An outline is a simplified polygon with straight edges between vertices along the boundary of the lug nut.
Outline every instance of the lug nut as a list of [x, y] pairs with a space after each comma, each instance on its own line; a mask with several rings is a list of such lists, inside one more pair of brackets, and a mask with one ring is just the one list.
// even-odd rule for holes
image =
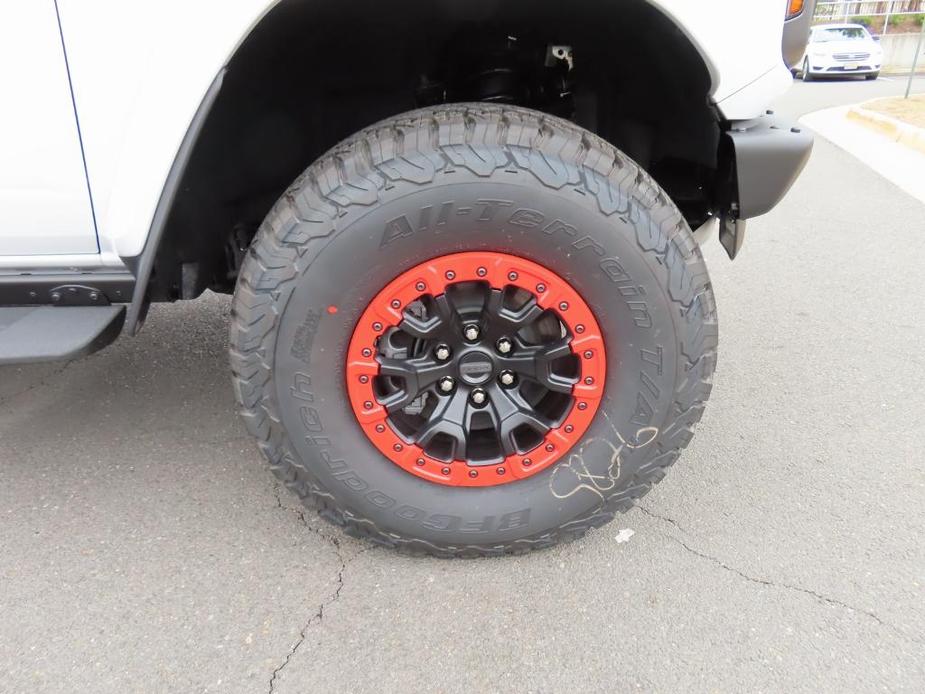
[[469, 324], [464, 329], [464, 334], [465, 338], [469, 341], [474, 341], [478, 339], [480, 332], [479, 327], [473, 324]]
[[442, 392], [448, 393], [454, 389], [455, 383], [454, 379], [451, 377], [443, 377], [439, 382], [439, 387]]
[[514, 373], [510, 371], [506, 370], [501, 372], [499, 376], [500, 383], [505, 386], [510, 386], [515, 383], [516, 377]]
[[481, 405], [485, 403], [487, 399], [487, 394], [483, 389], [477, 388], [471, 392], [470, 397], [473, 403], [477, 405]]
[[508, 354], [512, 348], [512, 341], [504, 336], [497, 341], [496, 346], [498, 351], [503, 354]]
[[441, 361], [445, 361], [449, 359], [451, 355], [450, 347], [444, 344], [441, 344], [436, 347], [435, 351], [435, 355], [437, 359]]

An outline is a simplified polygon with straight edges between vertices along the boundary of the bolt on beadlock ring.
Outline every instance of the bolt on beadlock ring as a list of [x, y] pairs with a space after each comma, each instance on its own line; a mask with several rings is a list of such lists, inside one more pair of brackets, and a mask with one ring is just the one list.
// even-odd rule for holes
[[539, 264], [506, 253], [474, 252], [441, 256], [417, 265], [394, 279], [375, 296], [357, 322], [347, 351], [346, 384], [351, 407], [364, 434], [385, 457], [409, 473], [438, 484], [474, 487], [511, 483], [547, 469], [579, 442], [592, 422], [603, 394], [606, 372], [606, 355], [601, 330], [589, 306], [567, 281]]

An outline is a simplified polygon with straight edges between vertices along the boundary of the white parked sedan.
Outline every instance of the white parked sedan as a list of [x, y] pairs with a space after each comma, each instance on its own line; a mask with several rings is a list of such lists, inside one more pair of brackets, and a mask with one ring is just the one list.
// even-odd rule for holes
[[863, 75], [870, 80], [876, 79], [879, 74], [883, 57], [883, 49], [862, 24], [830, 24], [813, 27], [800, 67], [793, 70], [800, 72], [804, 81], [810, 81], [815, 78], [825, 76]]

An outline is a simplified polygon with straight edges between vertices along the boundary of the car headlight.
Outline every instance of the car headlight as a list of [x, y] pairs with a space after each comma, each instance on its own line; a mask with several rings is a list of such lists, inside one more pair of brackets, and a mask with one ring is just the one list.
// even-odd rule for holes
[[827, 54], [824, 52], [817, 51], [811, 53], [812, 57], [818, 58], [822, 58], [827, 57]]

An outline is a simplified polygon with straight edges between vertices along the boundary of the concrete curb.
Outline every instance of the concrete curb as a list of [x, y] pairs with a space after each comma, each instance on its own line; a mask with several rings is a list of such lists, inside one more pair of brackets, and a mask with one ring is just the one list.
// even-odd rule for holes
[[[899, 67], [895, 68], [887, 67], [883, 67], [880, 71], [881, 75], [894, 78], [899, 77], [907, 78], [909, 74], [909, 67]], [[914, 73], [914, 77], [917, 78], [925, 76], [925, 70], [920, 68]]]
[[849, 107], [845, 117], [862, 126], [886, 136], [898, 143], [925, 154], [925, 129], [911, 125], [889, 116], [858, 106]]

